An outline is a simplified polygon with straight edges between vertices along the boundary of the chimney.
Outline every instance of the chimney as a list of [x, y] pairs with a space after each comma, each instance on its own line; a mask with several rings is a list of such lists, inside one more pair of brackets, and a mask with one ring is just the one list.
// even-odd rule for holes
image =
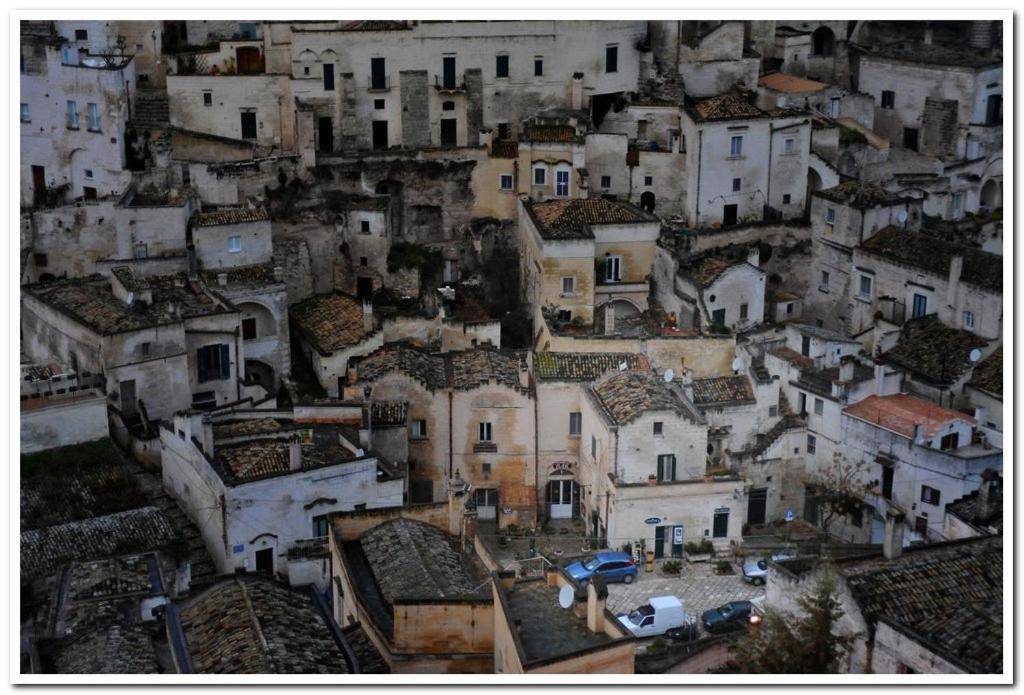
[[578, 110], [582, 109], [583, 85], [583, 80], [584, 74], [580, 72], [573, 73], [571, 89], [571, 109]]
[[371, 300], [363, 298], [362, 303], [363, 324], [364, 332], [369, 333], [374, 330], [373, 308]]
[[974, 410], [974, 417], [977, 422], [977, 426], [980, 427], [986, 426], [987, 421], [987, 409], [983, 406], [976, 406]]
[[289, 471], [297, 471], [301, 469], [302, 456], [301, 449], [301, 444], [298, 437], [293, 437], [289, 442]]
[[959, 255], [955, 255], [950, 258], [950, 263], [947, 292], [947, 304], [950, 306], [956, 306], [956, 300], [957, 292], [962, 270], [963, 262], [963, 257]]
[[279, 266], [273, 266], [273, 276], [275, 281], [280, 282], [284, 281], [284, 271], [283, 267]]
[[227, 273], [217, 273], [217, 282], [218, 286], [223, 287], [227, 286], [228, 282], [228, 277]]
[[592, 632], [603, 633], [604, 629], [605, 611], [608, 592], [604, 578], [595, 573], [587, 587], [587, 627]]
[[748, 249], [748, 256], [747, 260], [749, 264], [753, 265], [755, 267], [759, 267], [759, 263], [760, 253], [758, 246], [753, 246]]
[[615, 333], [615, 316], [614, 303], [610, 302], [605, 306], [604, 319], [604, 331], [605, 335], [611, 335]]
[[905, 516], [903, 512], [898, 510], [893, 507], [889, 507], [886, 514], [883, 553], [884, 557], [889, 560], [895, 560], [901, 555], [903, 546], [903, 523]]
[[853, 356], [848, 355], [840, 358], [839, 378], [840, 382], [848, 383], [852, 381], [854, 377], [854, 372], [856, 361]]
[[915, 423], [914, 428], [914, 437], [913, 442], [916, 444], [926, 444], [925, 428], [922, 423]]
[[479, 144], [487, 149], [488, 153], [490, 152], [493, 141], [493, 130], [488, 128], [480, 129], [479, 138]]

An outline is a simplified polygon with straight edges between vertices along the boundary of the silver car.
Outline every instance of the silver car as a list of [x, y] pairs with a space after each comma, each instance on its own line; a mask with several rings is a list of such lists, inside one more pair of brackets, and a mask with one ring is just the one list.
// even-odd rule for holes
[[[764, 585], [767, 577], [769, 560], [764, 558], [750, 558], [745, 561], [742, 569], [743, 579], [747, 582], [756, 585]], [[793, 555], [781, 554], [776, 554], [771, 556], [770, 561], [775, 562], [784, 560], [793, 559]]]

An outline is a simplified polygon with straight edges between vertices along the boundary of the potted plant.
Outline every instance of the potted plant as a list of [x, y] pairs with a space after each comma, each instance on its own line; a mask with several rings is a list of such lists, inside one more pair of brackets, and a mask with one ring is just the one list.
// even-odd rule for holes
[[698, 543], [694, 542], [686, 543], [684, 547], [684, 556], [688, 562], [703, 562], [708, 561], [714, 556], [714, 548], [710, 540], [704, 539]]
[[731, 575], [735, 573], [734, 569], [731, 563], [727, 560], [720, 560], [716, 563], [715, 570], [716, 574], [721, 575]]
[[661, 571], [664, 576], [679, 576], [682, 569], [682, 562], [678, 560], [666, 560], [661, 566]]

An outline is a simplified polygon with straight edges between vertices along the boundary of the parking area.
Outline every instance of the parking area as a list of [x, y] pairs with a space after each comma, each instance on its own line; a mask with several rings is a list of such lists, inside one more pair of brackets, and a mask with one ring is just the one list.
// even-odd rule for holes
[[714, 608], [733, 600], [750, 600], [757, 604], [762, 602], [765, 594], [764, 588], [743, 582], [738, 565], [733, 565], [736, 575], [719, 575], [715, 573], [715, 562], [689, 563], [684, 562], [681, 574], [677, 577], [664, 577], [657, 568], [651, 573], [641, 571], [636, 580], [630, 584], [616, 583], [608, 585], [608, 609], [617, 614], [630, 611], [645, 603], [654, 596], [674, 595], [683, 602], [684, 610], [698, 619], [703, 611]]

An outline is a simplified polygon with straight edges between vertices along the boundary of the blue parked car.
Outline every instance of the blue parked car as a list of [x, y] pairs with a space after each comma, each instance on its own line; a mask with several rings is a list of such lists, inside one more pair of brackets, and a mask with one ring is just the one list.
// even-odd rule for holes
[[593, 575], [599, 573], [608, 582], [619, 582], [630, 583], [637, 577], [638, 569], [630, 554], [622, 552], [598, 552], [595, 557], [583, 562], [574, 562], [565, 568], [568, 574], [582, 586], [586, 586]]

